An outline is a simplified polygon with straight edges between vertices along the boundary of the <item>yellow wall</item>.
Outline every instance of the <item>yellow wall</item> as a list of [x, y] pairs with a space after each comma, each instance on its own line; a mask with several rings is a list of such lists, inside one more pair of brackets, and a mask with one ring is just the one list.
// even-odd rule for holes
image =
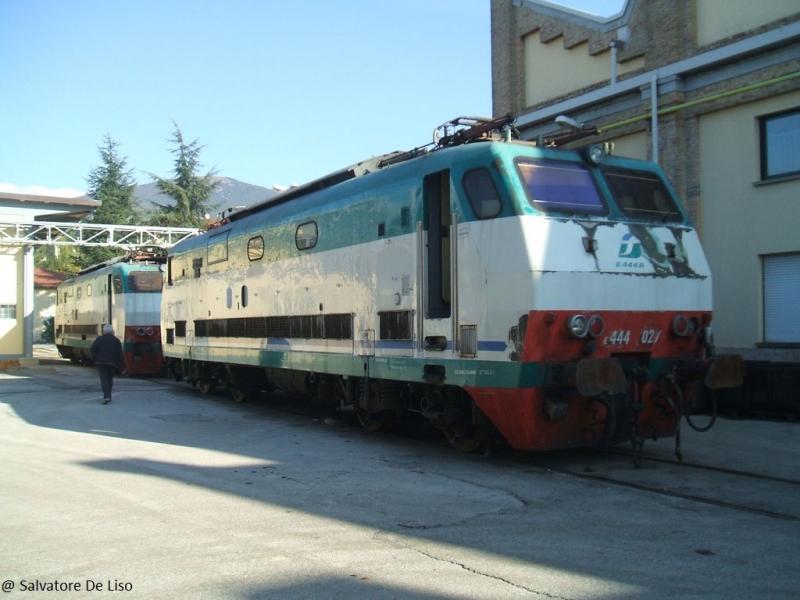
[[697, 21], [698, 45], [702, 47], [709, 44], [735, 35], [793, 14], [800, 12], [800, 2], [796, 0], [763, 0], [759, 1], [745, 0], [697, 0]]
[[649, 143], [647, 133], [643, 132], [637, 133], [613, 139], [614, 147], [612, 154], [616, 156], [622, 156], [645, 160], [648, 160], [648, 145]]
[[[540, 40], [540, 32], [537, 31], [525, 37], [524, 43], [525, 63], [525, 105], [529, 106], [537, 104], [590, 85], [609, 80], [611, 75], [611, 54], [610, 50], [595, 56], [590, 55], [588, 42], [569, 49], [564, 48], [563, 38], [559, 37], [543, 45]], [[640, 58], [616, 65], [618, 76], [644, 66], [644, 59]]]
[[761, 255], [800, 250], [797, 227], [800, 222], [800, 179], [755, 186], [760, 179], [758, 117], [800, 106], [800, 93], [793, 93], [702, 116], [699, 123], [703, 242], [707, 252], [714, 280], [714, 325], [718, 345], [724, 347], [750, 347], [762, 341], [763, 335]]
[[0, 304], [16, 304], [17, 319], [0, 319], [0, 356], [7, 355], [18, 356], [24, 354], [23, 284], [22, 283], [24, 252], [23, 247], [5, 246], [0, 246], [0, 279], [3, 283], [0, 287]]
[[44, 320], [55, 315], [56, 297], [56, 289], [36, 289], [34, 296], [33, 340], [34, 343], [39, 343], [44, 341]]

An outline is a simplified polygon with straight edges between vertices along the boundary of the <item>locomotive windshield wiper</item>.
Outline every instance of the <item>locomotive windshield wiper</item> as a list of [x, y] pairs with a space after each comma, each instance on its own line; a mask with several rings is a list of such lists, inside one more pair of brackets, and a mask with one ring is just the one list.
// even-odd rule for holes
[[665, 223], [674, 215], [681, 215], [678, 211], [673, 209], [669, 209], [663, 217], [661, 221]]

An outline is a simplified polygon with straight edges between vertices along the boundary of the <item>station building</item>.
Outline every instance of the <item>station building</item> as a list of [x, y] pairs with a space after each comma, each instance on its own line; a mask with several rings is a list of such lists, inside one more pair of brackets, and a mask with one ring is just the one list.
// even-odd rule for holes
[[800, 4], [795, 0], [724, 0], [626, 0], [619, 14], [604, 19], [541, 0], [491, 0], [493, 116], [515, 114], [523, 139], [535, 140], [558, 133], [555, 118], [562, 114], [601, 131], [591, 141], [614, 142], [614, 153], [658, 161], [682, 199], [701, 235], [713, 275], [714, 327], [718, 351], [740, 352], [746, 359], [751, 374], [768, 364], [790, 366], [781, 377], [800, 395], [800, 104]]
[[[39, 332], [35, 329], [37, 309], [35, 299], [35, 274], [33, 254], [33, 246], [29, 244], [7, 243], [7, 239], [15, 237], [12, 231], [17, 224], [39, 222], [75, 222], [87, 216], [102, 203], [85, 197], [69, 198], [0, 192], [0, 361], [32, 356], [32, 344], [39, 339]], [[43, 305], [37, 312], [47, 309]]]

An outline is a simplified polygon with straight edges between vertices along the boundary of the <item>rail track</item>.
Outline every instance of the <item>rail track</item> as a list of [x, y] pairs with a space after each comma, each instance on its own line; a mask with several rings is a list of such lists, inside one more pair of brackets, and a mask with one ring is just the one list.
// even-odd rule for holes
[[[687, 509], [691, 510], [692, 505], [702, 504], [789, 521], [800, 521], [800, 502], [786, 502], [786, 498], [800, 497], [800, 478], [783, 477], [770, 474], [766, 456], [761, 468], [742, 469], [726, 466], [726, 454], [738, 450], [723, 445], [702, 461], [694, 460], [691, 445], [687, 446], [686, 460], [679, 462], [673, 455], [673, 441], [664, 439], [658, 442], [648, 442], [644, 445], [641, 467], [635, 468], [631, 450], [623, 445], [608, 447], [538, 453], [515, 452], [502, 443], [495, 443], [486, 457], [532, 472], [549, 472], [604, 485], [624, 487], [646, 493], [687, 502]], [[254, 399], [252, 404], [264, 410], [288, 413], [312, 419], [332, 419], [358, 427], [357, 421], [333, 412], [316, 402], [295, 402], [284, 396], [270, 394]], [[373, 434], [398, 437], [433, 446], [445, 446], [444, 440], [433, 432], [422, 432], [400, 428]], [[152, 380], [154, 387], [180, 389], [200, 395], [200, 391], [170, 379], [160, 378]], [[223, 390], [211, 391], [212, 397], [230, 398]]]
[[[657, 495], [785, 520], [800, 521], [800, 506], [784, 501], [788, 497], [800, 497], [800, 480], [771, 475], [765, 472], [729, 468], [718, 464], [708, 464], [689, 461], [681, 462], [654, 454], [652, 450], [664, 450], [646, 444], [642, 467], [634, 469], [631, 453], [616, 447], [591, 449], [580, 452], [550, 453], [543, 455], [514, 456], [513, 460], [524, 465], [604, 484], [625, 487]], [[720, 451], [719, 460], [724, 460], [725, 449]]]

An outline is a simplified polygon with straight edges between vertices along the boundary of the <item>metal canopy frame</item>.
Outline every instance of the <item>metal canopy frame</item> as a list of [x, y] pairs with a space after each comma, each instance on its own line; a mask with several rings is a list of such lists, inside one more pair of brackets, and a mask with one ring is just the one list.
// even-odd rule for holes
[[76, 223], [30, 221], [9, 223], [0, 222], [0, 245], [32, 245], [91, 246], [117, 247], [130, 250], [145, 246], [169, 247], [198, 234], [201, 230], [194, 228], [163, 227]]

